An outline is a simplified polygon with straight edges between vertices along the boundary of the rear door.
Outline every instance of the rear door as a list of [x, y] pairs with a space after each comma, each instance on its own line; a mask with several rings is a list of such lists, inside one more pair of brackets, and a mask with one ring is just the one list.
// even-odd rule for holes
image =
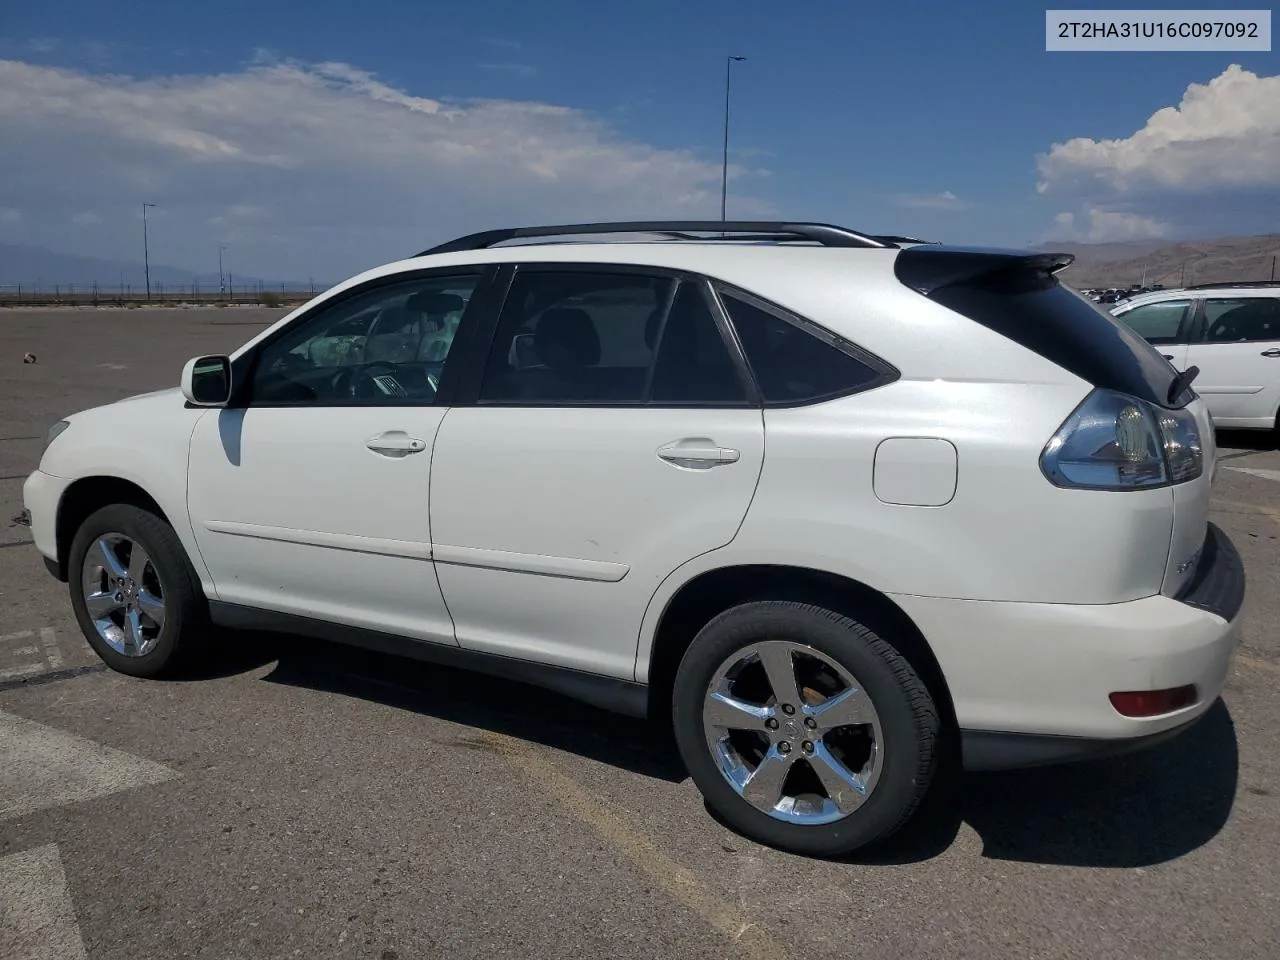
[[1156, 347], [1167, 360], [1179, 371], [1185, 369], [1195, 302], [1189, 297], [1142, 304], [1121, 310], [1115, 314], [1116, 318]]
[[1273, 296], [1243, 296], [1232, 298], [1211, 297], [1204, 300], [1195, 340], [1190, 346], [1186, 363], [1201, 368], [1193, 387], [1205, 399], [1215, 423], [1223, 427], [1268, 428], [1275, 425], [1280, 398], [1280, 298]]
[[733, 540], [750, 504], [764, 459], [763, 415], [738, 350], [703, 280], [650, 269], [556, 264], [507, 267], [510, 286], [502, 308], [466, 365], [473, 382], [461, 389], [437, 436], [431, 475], [431, 519], [434, 556], [440, 584], [461, 646], [631, 679], [642, 616], [659, 583], [682, 563]]

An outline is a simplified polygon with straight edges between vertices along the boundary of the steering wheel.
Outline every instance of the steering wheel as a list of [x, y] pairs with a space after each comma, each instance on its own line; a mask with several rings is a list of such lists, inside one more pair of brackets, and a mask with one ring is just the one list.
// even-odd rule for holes
[[[362, 396], [361, 386], [367, 381], [373, 389], [378, 389], [373, 384], [373, 378], [380, 373], [394, 374], [396, 365], [388, 361], [375, 361], [348, 367], [341, 367], [334, 375], [331, 381], [331, 388], [335, 397], [354, 399]], [[374, 368], [385, 368], [376, 372]]]
[[[395, 380], [394, 376], [399, 370], [399, 366], [392, 361], [379, 360], [340, 369], [335, 375], [332, 382], [332, 390], [336, 396], [352, 399], [369, 399], [388, 395], [374, 382], [378, 376], [389, 375]], [[439, 388], [438, 376], [428, 373], [426, 377], [433, 399]]]

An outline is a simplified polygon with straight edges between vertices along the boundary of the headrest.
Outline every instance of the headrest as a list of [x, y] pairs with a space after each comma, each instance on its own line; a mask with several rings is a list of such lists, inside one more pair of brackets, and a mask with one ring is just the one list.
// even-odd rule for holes
[[466, 304], [462, 298], [455, 294], [442, 293], [430, 291], [424, 291], [412, 295], [406, 303], [406, 309], [427, 314], [441, 314], [464, 310]]
[[596, 329], [589, 315], [581, 309], [569, 308], [554, 308], [545, 312], [539, 319], [535, 333], [535, 343], [539, 359], [550, 368], [571, 368], [591, 366], [599, 362], [601, 347]]

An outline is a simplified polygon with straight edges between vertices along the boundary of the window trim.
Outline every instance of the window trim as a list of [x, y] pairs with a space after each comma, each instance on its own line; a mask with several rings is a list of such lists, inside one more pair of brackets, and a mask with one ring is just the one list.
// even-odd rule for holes
[[[228, 408], [241, 409], [408, 408], [448, 407], [459, 377], [459, 369], [462, 365], [459, 348], [465, 346], [477, 321], [475, 317], [487, 307], [495, 272], [493, 265], [467, 264], [454, 267], [419, 268], [380, 276], [354, 286], [320, 302], [256, 344], [233, 363], [233, 389]], [[315, 320], [353, 300], [380, 289], [413, 282], [475, 276], [477, 282], [462, 317], [441, 372], [439, 390], [430, 402], [412, 398], [401, 400], [390, 398], [377, 402], [355, 399], [312, 402], [266, 401], [255, 398], [253, 394], [254, 381], [263, 351]]]
[[[841, 335], [783, 306], [728, 282], [713, 279], [711, 286], [718, 308], [733, 331], [733, 339], [749, 372], [753, 386], [762, 406], [767, 409], [786, 409], [810, 406], [860, 394], [886, 385], [900, 379], [902, 373], [896, 366]], [[746, 354], [728, 308], [724, 301], [725, 295], [741, 300], [833, 348], [877, 372], [877, 376], [863, 384], [850, 388], [800, 400], [770, 401], [764, 398], [763, 390]]]
[[1188, 345], [1193, 342], [1197, 332], [1197, 326], [1202, 313], [1203, 298], [1192, 296], [1186, 297], [1171, 297], [1135, 305], [1129, 309], [1113, 316], [1116, 321], [1124, 323], [1124, 317], [1135, 310], [1172, 303], [1186, 303], [1183, 315], [1172, 339], [1151, 340], [1143, 337], [1146, 342], [1154, 347]]
[[[710, 279], [695, 272], [667, 267], [628, 263], [555, 261], [518, 261], [501, 264], [494, 285], [494, 308], [486, 313], [477, 325], [473, 344], [464, 364], [464, 372], [452, 405], [498, 409], [694, 409], [747, 410], [760, 409], [760, 396], [735, 340], [727, 339], [726, 326], [710, 288]], [[672, 304], [679, 291], [679, 285], [688, 282], [698, 286], [734, 367], [745, 398], [741, 402], [648, 400], [628, 401], [555, 401], [483, 400], [480, 395], [490, 356], [512, 287], [519, 276], [529, 273], [560, 273], [628, 275], [674, 281]], [[655, 366], [652, 360], [646, 373], [646, 386]]]

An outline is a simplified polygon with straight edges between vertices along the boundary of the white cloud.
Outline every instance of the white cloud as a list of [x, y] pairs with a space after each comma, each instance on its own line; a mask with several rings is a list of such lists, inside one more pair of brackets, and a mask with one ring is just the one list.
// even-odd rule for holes
[[1090, 222], [1084, 233], [1121, 239], [1139, 236], [1204, 236], [1270, 231], [1280, 212], [1280, 76], [1260, 76], [1233, 64], [1207, 83], [1189, 84], [1178, 104], [1157, 110], [1132, 136], [1113, 139], [1075, 138], [1056, 144], [1037, 158], [1039, 194], [1080, 204], [1080, 214]]
[[[42, 212], [42, 224], [69, 223], [75, 214], [91, 208], [104, 220], [99, 248], [87, 249], [85, 236], [43, 229], [40, 243], [81, 253], [111, 255], [115, 247], [134, 243], [140, 202], [158, 203], [152, 212], [152, 260], [199, 268], [216, 255], [217, 243], [233, 244], [243, 268], [274, 276], [340, 278], [358, 268], [415, 251], [459, 233], [507, 224], [625, 218], [715, 217], [719, 210], [720, 163], [686, 150], [629, 140], [588, 112], [560, 105], [516, 100], [445, 101], [408, 92], [350, 64], [279, 62], [260, 52], [251, 65], [237, 72], [142, 79], [0, 60], [0, 129], [5, 129], [5, 149], [0, 152], [0, 207]], [[737, 215], [764, 215], [769, 206], [749, 197], [729, 198]], [[3, 239], [29, 241], [9, 221]], [[730, 177], [740, 181], [754, 172], [734, 164]]]
[[952, 211], [968, 210], [972, 204], [963, 200], [950, 190], [939, 193], [929, 194], [899, 194], [895, 198], [900, 205], [910, 208], [917, 209]]
[[1053, 145], [1048, 153], [1038, 158], [1040, 193], [1052, 193], [1085, 183], [1120, 193], [1149, 188], [1195, 192], [1224, 187], [1280, 187], [1280, 86], [1280, 76], [1261, 77], [1234, 64], [1207, 84], [1190, 84], [1178, 106], [1165, 107], [1152, 115], [1143, 128], [1125, 139], [1094, 140], [1082, 137]]
[[1112, 211], [1096, 207], [1088, 207], [1083, 211], [1085, 224], [1079, 224], [1074, 213], [1067, 211], [1058, 213], [1054, 219], [1054, 228], [1046, 239], [1061, 240], [1071, 240], [1094, 243], [1157, 238], [1168, 236], [1170, 232], [1170, 225], [1142, 215], [1120, 211]]

